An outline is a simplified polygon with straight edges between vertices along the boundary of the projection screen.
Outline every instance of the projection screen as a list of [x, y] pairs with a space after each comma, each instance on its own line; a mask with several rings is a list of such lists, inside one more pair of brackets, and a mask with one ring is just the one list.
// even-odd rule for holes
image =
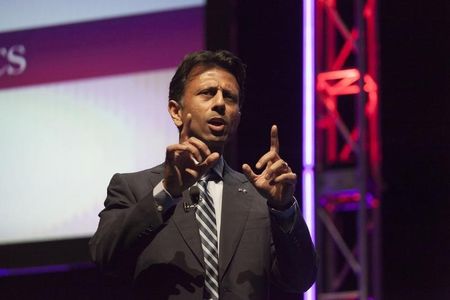
[[113, 174], [142, 170], [163, 162], [165, 146], [177, 141], [177, 131], [167, 114], [168, 86], [175, 67], [186, 53], [203, 48], [203, 28], [204, 0], [164, 1], [133, 0], [129, 1], [56, 1], [2, 1], [0, 26], [0, 245], [86, 237], [94, 234], [98, 221], [97, 213], [102, 209], [108, 183]]

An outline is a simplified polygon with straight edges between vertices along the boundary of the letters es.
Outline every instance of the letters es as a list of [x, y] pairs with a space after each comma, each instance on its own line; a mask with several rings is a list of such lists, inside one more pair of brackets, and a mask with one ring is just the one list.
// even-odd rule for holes
[[25, 71], [27, 64], [25, 57], [24, 57], [26, 50], [24, 45], [14, 45], [9, 48], [4, 47], [0, 47], [0, 77], [4, 75], [16, 76], [21, 74]]

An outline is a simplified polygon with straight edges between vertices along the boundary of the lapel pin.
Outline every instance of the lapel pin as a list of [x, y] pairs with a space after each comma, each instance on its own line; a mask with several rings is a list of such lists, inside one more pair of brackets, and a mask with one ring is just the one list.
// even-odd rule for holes
[[241, 192], [245, 194], [247, 193], [247, 190], [246, 189], [238, 188], [238, 192]]

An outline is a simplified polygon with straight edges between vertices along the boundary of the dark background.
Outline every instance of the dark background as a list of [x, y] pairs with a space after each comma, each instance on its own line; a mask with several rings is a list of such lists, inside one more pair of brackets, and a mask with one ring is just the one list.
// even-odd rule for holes
[[[380, 104], [384, 185], [382, 201], [383, 250], [383, 287], [384, 299], [450, 299], [450, 128], [448, 54], [448, 25], [445, 19], [448, 15], [449, 1], [391, 0], [380, 0], [379, 5]], [[252, 164], [268, 149], [270, 126], [275, 123], [279, 125], [281, 153], [299, 175], [301, 164], [301, 84], [301, 1], [209, 1], [207, 7], [207, 44], [210, 49], [226, 48], [235, 52], [248, 64], [247, 96], [237, 140], [228, 152], [237, 154], [232, 160], [235, 167], [244, 162]], [[119, 298], [126, 292], [120, 285], [108, 286], [93, 267], [81, 265], [73, 271], [0, 278], [0, 294], [2, 299], [28, 299], [30, 294], [35, 299], [82, 299]], [[73, 249], [79, 247], [78, 257], [87, 258], [87, 250], [84, 246], [87, 239], [75, 241]], [[0, 251], [1, 255], [14, 257], [17, 247]], [[63, 247], [56, 243], [49, 243], [36, 250], [38, 255], [49, 247]], [[54, 257], [54, 263], [64, 261], [65, 248], [60, 248], [61, 257]], [[28, 249], [25, 253], [34, 253]]]
[[449, 25], [445, 18], [449, 11], [449, 2], [439, 1], [382, 1], [380, 7], [381, 116], [383, 151], [383, 172], [385, 187], [383, 198], [383, 210], [384, 278], [385, 294], [391, 299], [450, 299], [450, 131], [449, 57]]

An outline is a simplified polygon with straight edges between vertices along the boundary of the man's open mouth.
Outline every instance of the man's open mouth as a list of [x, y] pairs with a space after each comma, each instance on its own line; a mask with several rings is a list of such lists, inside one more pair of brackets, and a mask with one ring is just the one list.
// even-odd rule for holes
[[211, 130], [216, 131], [222, 131], [225, 129], [226, 123], [224, 119], [216, 117], [215, 117], [208, 120], [208, 126], [209, 126]]

